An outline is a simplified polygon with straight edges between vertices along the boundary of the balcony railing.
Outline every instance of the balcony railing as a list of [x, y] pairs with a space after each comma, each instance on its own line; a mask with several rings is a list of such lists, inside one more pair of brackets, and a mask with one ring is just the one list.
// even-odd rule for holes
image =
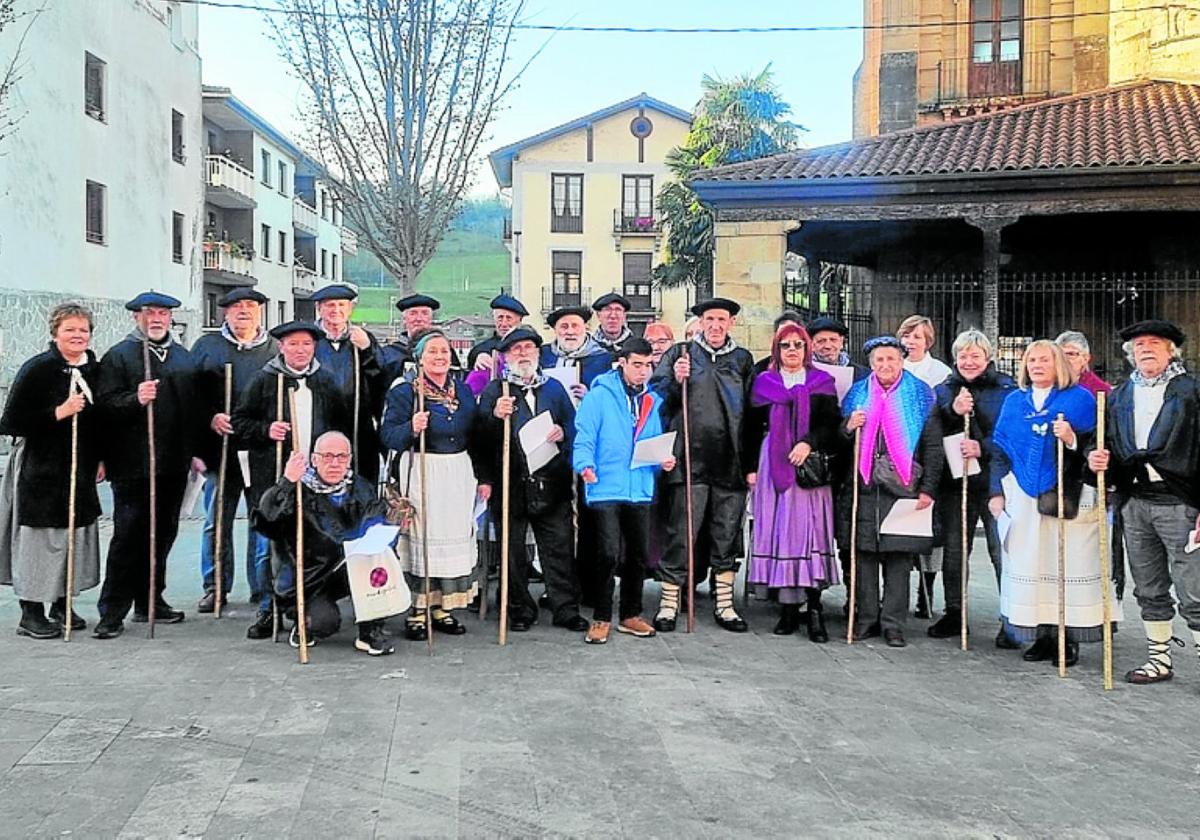
[[1050, 51], [1026, 52], [1020, 61], [973, 62], [969, 56], [944, 59], [938, 63], [938, 88], [936, 101], [928, 104], [932, 110], [1005, 99], [1030, 99], [1050, 96]]
[[253, 263], [252, 254], [242, 249], [242, 246], [223, 241], [209, 241], [204, 243], [204, 269], [253, 278]]
[[591, 300], [590, 288], [584, 286], [577, 292], [556, 292], [550, 287], [544, 287], [542, 291], [542, 315], [546, 314], [563, 307], [575, 307], [588, 305]]
[[319, 218], [317, 211], [297, 196], [293, 200], [293, 220], [295, 228], [310, 236], [316, 236], [318, 232]]
[[572, 215], [559, 215], [552, 212], [551, 219], [551, 232], [570, 233], [581, 233], [583, 230], [583, 218], [582, 214]]
[[207, 155], [206, 160], [206, 184], [215, 190], [226, 190], [239, 196], [252, 206], [254, 205], [255, 179], [251, 172], [227, 158], [219, 155]]
[[[640, 314], [649, 313], [656, 314], [661, 312], [661, 293], [659, 288], [648, 283], [630, 283], [625, 285], [623, 294], [631, 302], [631, 313]], [[647, 289], [645, 293], [638, 293]]]
[[344, 254], [349, 255], [355, 255], [358, 251], [358, 238], [356, 233], [352, 230], [343, 226], [341, 229], [341, 247]]
[[300, 263], [296, 263], [293, 267], [293, 293], [310, 294], [316, 290], [318, 280], [318, 276], [316, 272]]
[[618, 234], [633, 235], [660, 235], [662, 230], [662, 221], [655, 214], [621, 209], [615, 209], [613, 215], [613, 231]]

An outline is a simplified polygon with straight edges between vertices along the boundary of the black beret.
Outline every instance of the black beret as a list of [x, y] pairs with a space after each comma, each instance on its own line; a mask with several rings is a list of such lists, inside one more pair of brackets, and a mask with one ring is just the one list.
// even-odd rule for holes
[[501, 309], [513, 312], [522, 317], [527, 317], [529, 313], [525, 306], [513, 296], [502, 293], [491, 300], [489, 305], [492, 310]]
[[562, 307], [551, 312], [546, 319], [547, 323], [550, 327], [554, 327], [558, 320], [569, 315], [575, 315], [579, 317], [586, 323], [592, 318], [592, 310], [586, 307], [579, 306], [577, 307]]
[[835, 332], [845, 337], [849, 337], [849, 329], [841, 322], [829, 316], [821, 316], [814, 319], [807, 324], [807, 330], [810, 335], [815, 336], [818, 332], [831, 331]]
[[355, 300], [358, 296], [357, 290], [348, 284], [333, 283], [320, 288], [311, 294], [310, 300], [314, 302], [322, 302], [332, 300]]
[[875, 349], [886, 347], [897, 349], [900, 353], [902, 357], [907, 357], [908, 353], [906, 348], [898, 338], [892, 335], [883, 335], [868, 339], [863, 346], [864, 353], [869, 356]]
[[592, 310], [599, 311], [614, 303], [619, 305], [627, 312], [632, 309], [632, 304], [626, 297], [614, 291], [601, 296], [592, 303]]
[[694, 315], [699, 316], [710, 310], [717, 309], [726, 311], [732, 316], [736, 316], [740, 311], [741, 307], [738, 303], [729, 299], [718, 297], [699, 302], [692, 307], [691, 311]]
[[498, 341], [496, 348], [499, 352], [506, 352], [516, 344], [522, 341], [532, 341], [538, 347], [542, 346], [543, 340], [540, 334], [529, 326], [519, 326], [508, 333], [508, 334]]
[[1155, 336], [1169, 340], [1177, 346], [1182, 346], [1187, 338], [1181, 328], [1169, 321], [1156, 319], [1149, 319], [1127, 326], [1119, 331], [1119, 337], [1124, 341], [1131, 341], [1137, 337], [1147, 335]]
[[421, 307], [427, 307], [432, 310], [436, 310], [440, 308], [440, 301], [430, 296], [418, 293], [407, 296], [398, 300], [395, 305], [398, 310], [405, 311], [412, 308]]
[[217, 300], [218, 306], [223, 307], [227, 307], [239, 301], [248, 300], [259, 304], [263, 304], [267, 303], [269, 299], [262, 293], [251, 287], [241, 286], [233, 289]]
[[140, 294], [125, 304], [125, 308], [130, 311], [136, 312], [148, 307], [161, 307], [169, 309], [179, 308], [182, 302], [171, 296], [152, 290]]
[[318, 340], [322, 337], [323, 333], [322, 329], [316, 324], [311, 322], [300, 320], [293, 320], [276, 326], [268, 332], [273, 338], [280, 339], [292, 334], [299, 332], [306, 332], [312, 335], [314, 340]]

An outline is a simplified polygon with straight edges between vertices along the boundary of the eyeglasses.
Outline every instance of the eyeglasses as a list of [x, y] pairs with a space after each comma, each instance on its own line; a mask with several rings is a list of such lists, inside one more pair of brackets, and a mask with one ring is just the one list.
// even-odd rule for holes
[[801, 341], [783, 341], [779, 343], [779, 348], [783, 350], [796, 349], [804, 349], [806, 345]]
[[340, 453], [314, 452], [315, 455], [327, 460], [338, 463], [345, 463], [350, 461], [351, 457], [351, 453]]
[[654, 347], [664, 346], [668, 346], [673, 343], [672, 339], [666, 338], [659, 338], [657, 339], [650, 339], [649, 344]]

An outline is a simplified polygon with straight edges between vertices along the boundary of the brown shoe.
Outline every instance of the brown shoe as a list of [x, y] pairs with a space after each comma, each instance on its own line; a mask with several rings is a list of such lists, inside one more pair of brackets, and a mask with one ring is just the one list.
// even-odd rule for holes
[[619, 624], [617, 628], [619, 632], [633, 635], [636, 637], [650, 637], [656, 634], [655, 628], [648, 622], [640, 616], [635, 616], [622, 620]]
[[608, 640], [611, 626], [610, 622], [593, 621], [590, 626], [585, 637], [586, 644], [605, 644]]

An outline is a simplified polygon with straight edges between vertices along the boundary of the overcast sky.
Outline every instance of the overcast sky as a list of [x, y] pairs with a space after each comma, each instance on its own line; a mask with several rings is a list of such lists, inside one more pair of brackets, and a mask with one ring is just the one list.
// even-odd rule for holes
[[[543, 43], [546, 48], [532, 61], [506, 109], [494, 123], [485, 152], [642, 92], [691, 111], [698, 97], [700, 78], [706, 73], [727, 78], [757, 71], [770, 62], [783, 96], [793, 107], [793, 119], [809, 129], [803, 140], [810, 146], [839, 142], [851, 137], [851, 80], [861, 58], [862, 35], [860, 31], [787, 33], [655, 34], [558, 32], [548, 39], [545, 33], [526, 31], [518, 34], [513, 67], [524, 64]], [[796, 0], [789, 4], [751, 0], [733, 4], [708, 0], [610, 0], [602, 3], [577, 0], [531, 0], [524, 15], [527, 22], [560, 25], [663, 27], [740, 27], [860, 25], [862, 4], [856, 0]], [[290, 135], [298, 133], [300, 86], [278, 57], [261, 12], [200, 7], [200, 36], [204, 83], [229, 86], [250, 107]], [[479, 167], [474, 193], [486, 196], [497, 189], [489, 168]]]

